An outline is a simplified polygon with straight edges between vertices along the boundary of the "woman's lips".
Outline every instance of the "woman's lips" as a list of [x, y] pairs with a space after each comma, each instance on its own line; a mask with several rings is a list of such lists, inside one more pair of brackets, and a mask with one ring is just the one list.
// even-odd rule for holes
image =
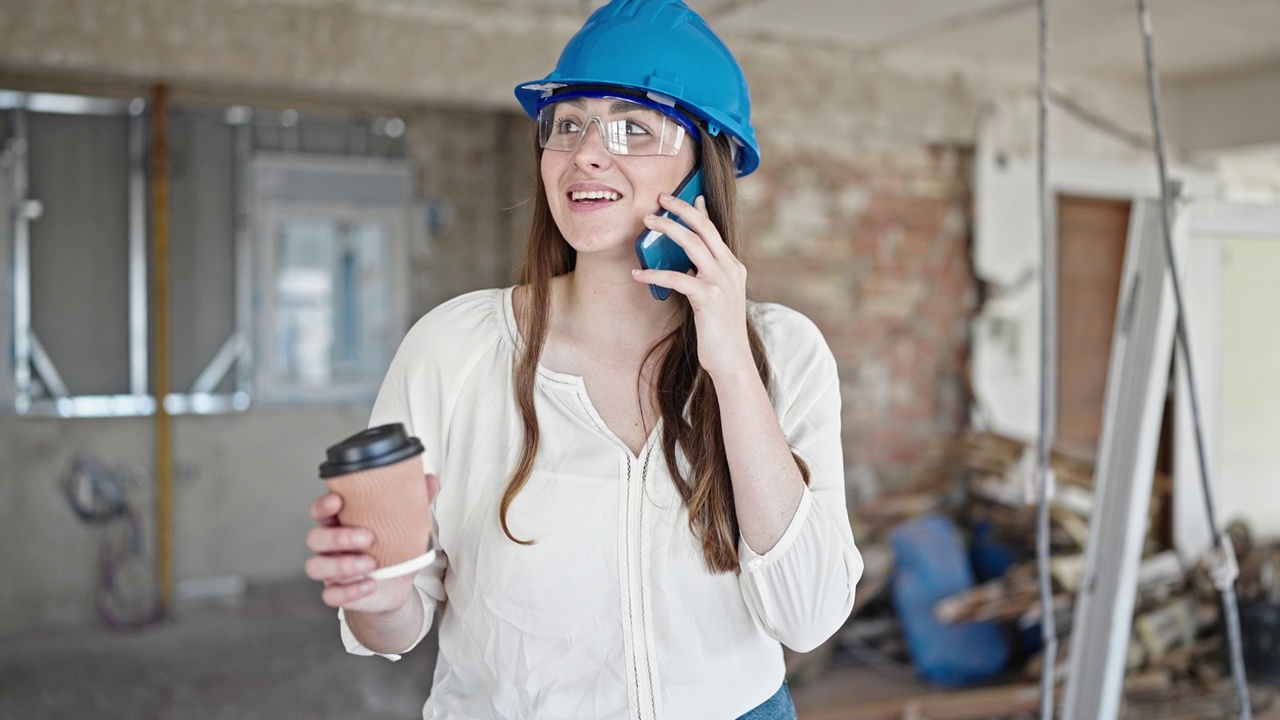
[[616, 190], [607, 186], [591, 183], [581, 183], [570, 186], [566, 194], [570, 209], [575, 212], [586, 213], [598, 211], [611, 206], [622, 199], [622, 194]]

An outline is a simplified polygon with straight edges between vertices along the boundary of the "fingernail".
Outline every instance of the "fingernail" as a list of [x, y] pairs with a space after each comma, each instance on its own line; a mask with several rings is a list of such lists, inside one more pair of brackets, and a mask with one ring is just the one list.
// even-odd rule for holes
[[357, 571], [364, 572], [372, 571], [376, 566], [375, 561], [371, 558], [362, 558], [357, 561]]
[[373, 541], [370, 533], [363, 531], [359, 531], [353, 534], [353, 541], [356, 545], [363, 546], [369, 545]]
[[359, 588], [360, 592], [364, 594], [372, 593], [376, 584], [372, 581], [366, 581], [359, 584]]
[[634, 268], [633, 270], [632, 268], [632, 275], [635, 276], [639, 276], [642, 271], [642, 270], [638, 268]]

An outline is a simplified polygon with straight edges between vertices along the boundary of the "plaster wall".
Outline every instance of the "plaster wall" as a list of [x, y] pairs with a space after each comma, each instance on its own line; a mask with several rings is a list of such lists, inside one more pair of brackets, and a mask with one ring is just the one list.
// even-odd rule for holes
[[1280, 292], [1275, 279], [1280, 276], [1280, 233], [1271, 238], [1237, 239], [1223, 241], [1223, 326], [1221, 408], [1221, 518], [1246, 520], [1258, 537], [1273, 540], [1280, 537], [1280, 447], [1274, 442], [1280, 426], [1280, 393], [1275, 382], [1276, 358], [1280, 357], [1280, 324], [1275, 321], [1274, 311]]
[[[336, 98], [402, 106], [421, 102], [516, 111], [510, 90], [518, 83], [540, 77], [554, 65], [559, 49], [579, 25], [565, 16], [507, 8], [485, 3], [412, 3], [401, 0], [351, 2], [276, 0], [198, 0], [176, 4], [154, 0], [123, 0], [105, 5], [74, 0], [13, 0], [0, 17], [0, 72], [144, 86], [160, 79], [174, 86], [175, 94], [236, 90], [278, 97]], [[874, 56], [829, 45], [724, 35], [750, 79], [758, 126], [789, 142], [807, 142], [845, 156], [862, 145], [898, 140], [970, 138], [978, 102], [970, 82], [958, 74], [914, 77], [892, 70]]]
[[[306, 506], [321, 490], [315, 471], [326, 445], [366, 426], [369, 408], [363, 405], [272, 406], [259, 403], [244, 413], [216, 416], [179, 416], [173, 420], [173, 453], [175, 466], [173, 560], [176, 596], [239, 587], [246, 581], [300, 577], [306, 552], [302, 541], [310, 524]], [[39, 419], [0, 415], [0, 542], [14, 551], [0, 554], [0, 574], [21, 580], [0, 596], [0, 635], [33, 627], [93, 622], [100, 544], [123, 526], [109, 530], [77, 519], [60, 483], [78, 458], [91, 459], [122, 474], [129, 502], [142, 520], [148, 552], [154, 553], [153, 420], [149, 418]], [[531, 166], [526, 120], [511, 113], [420, 108], [406, 113], [406, 150], [422, 170], [418, 182], [424, 200], [437, 208], [443, 220], [431, 229], [428, 240], [411, 248], [414, 267], [411, 314], [415, 319], [445, 298], [476, 288], [509, 284], [522, 241]], [[174, 286], [175, 307], [190, 300], [195, 287]]]
[[1224, 197], [1237, 201], [1271, 203], [1280, 202], [1280, 142], [1256, 147], [1249, 147], [1216, 155], [1216, 170], [1222, 184]]
[[[1041, 232], [1039, 214], [1037, 105], [1033, 96], [1019, 92], [994, 99], [985, 112], [978, 133], [974, 175], [975, 211], [974, 267], [983, 288], [984, 301], [973, 326], [974, 421], [977, 425], [1030, 442], [1039, 434]], [[1093, 84], [1068, 93], [1090, 111], [1084, 115], [1055, 101], [1049, 115], [1048, 165], [1044, 179], [1052, 198], [1064, 194], [1125, 200], [1158, 197], [1158, 184], [1154, 153], [1141, 142], [1151, 136], [1142, 86]], [[1171, 146], [1171, 178], [1184, 184], [1187, 194], [1217, 194], [1221, 186], [1210, 162], [1190, 159]], [[1051, 233], [1057, 233], [1052, 203], [1049, 208]]]
[[[178, 474], [174, 491], [174, 580], [180, 585], [190, 579], [229, 576], [259, 579], [296, 577], [306, 553], [301, 541], [310, 523], [305, 507], [321, 488], [315, 470], [326, 439], [343, 437], [365, 425], [367, 408], [256, 410], [239, 415], [175, 418], [172, 443]], [[0, 451], [5, 459], [0, 480], [0, 541], [13, 551], [0, 555], [0, 572], [13, 579], [0, 599], [0, 634], [43, 626], [84, 623], [94, 618], [93, 589], [98, 586], [98, 549], [108, 530], [78, 520], [59, 485], [76, 458], [94, 458], [102, 465], [134, 476], [125, 486], [131, 505], [142, 518], [151, 547], [154, 515], [152, 419], [73, 420], [8, 419], [0, 422]]]

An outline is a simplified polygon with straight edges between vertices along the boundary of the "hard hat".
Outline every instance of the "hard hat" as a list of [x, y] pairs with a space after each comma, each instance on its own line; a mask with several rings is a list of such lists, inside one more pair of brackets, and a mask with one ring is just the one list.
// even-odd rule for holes
[[612, 85], [636, 91], [660, 103], [676, 105], [704, 121], [711, 136], [724, 131], [736, 144], [735, 160], [738, 176], [746, 176], [758, 167], [760, 160], [759, 146], [750, 123], [750, 96], [745, 77], [734, 56], [703, 19], [680, 0], [614, 0], [595, 11], [566, 45], [554, 70], [543, 79], [522, 83], [515, 88], [515, 95], [530, 118], [536, 118], [540, 102], [551, 97], [558, 88], [580, 85]]

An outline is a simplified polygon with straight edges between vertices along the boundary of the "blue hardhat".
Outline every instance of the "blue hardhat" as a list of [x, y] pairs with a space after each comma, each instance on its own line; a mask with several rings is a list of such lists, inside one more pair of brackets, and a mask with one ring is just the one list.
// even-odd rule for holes
[[581, 85], [612, 85], [643, 93], [659, 103], [673, 103], [704, 121], [711, 136], [723, 131], [735, 141], [737, 176], [746, 176], [758, 167], [760, 160], [759, 146], [750, 123], [750, 95], [743, 72], [733, 55], [703, 19], [680, 0], [613, 0], [593, 13], [566, 45], [554, 70], [546, 78], [519, 84], [514, 93], [529, 116], [536, 119], [540, 100], [551, 97], [558, 88]]

